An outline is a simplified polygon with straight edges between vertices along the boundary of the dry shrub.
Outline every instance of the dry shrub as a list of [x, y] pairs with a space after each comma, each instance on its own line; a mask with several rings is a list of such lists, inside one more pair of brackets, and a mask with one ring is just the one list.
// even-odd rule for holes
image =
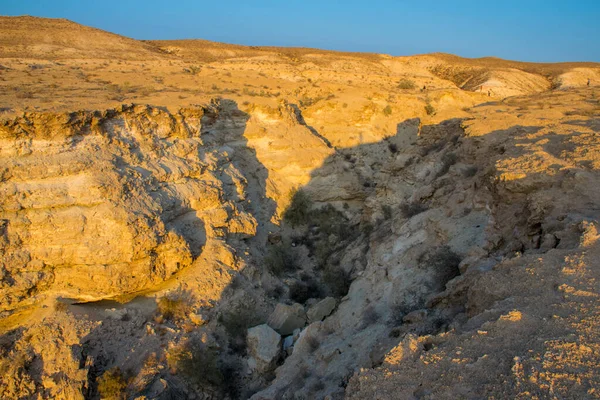
[[459, 265], [461, 261], [461, 257], [448, 246], [444, 245], [439, 247], [428, 253], [422, 256], [420, 262], [429, 268], [432, 268], [437, 274], [439, 282], [445, 284], [452, 279], [460, 274]]
[[364, 327], [367, 327], [376, 323], [380, 318], [380, 316], [376, 309], [375, 309], [373, 305], [369, 305], [364, 311], [362, 318], [362, 322]]
[[269, 254], [265, 258], [265, 264], [269, 271], [276, 276], [281, 276], [286, 272], [292, 272], [296, 270], [300, 267], [298, 263], [298, 255], [296, 249], [286, 242], [269, 247]]
[[103, 375], [98, 378], [98, 389], [101, 399], [114, 400], [124, 400], [126, 397], [126, 391], [127, 383], [123, 373], [122, 372], [119, 367], [114, 367], [105, 372]]
[[167, 361], [170, 369], [176, 373], [180, 373], [189, 381], [201, 387], [207, 385], [218, 386], [222, 384], [223, 380], [223, 376], [218, 365], [218, 353], [216, 349], [206, 344], [198, 336], [193, 336], [183, 344], [171, 350], [167, 355]]
[[411, 90], [416, 88], [416, 86], [415, 82], [409, 79], [401, 79], [398, 84], [398, 88], [404, 90]]
[[158, 300], [158, 307], [157, 312], [166, 319], [176, 322], [184, 321], [193, 310], [195, 301], [194, 297], [191, 292], [179, 289], [166, 295]]
[[403, 217], [406, 218], [410, 218], [414, 216], [424, 212], [427, 211], [428, 207], [421, 203], [416, 202], [412, 203], [405, 203], [400, 206], [400, 210]]
[[15, 97], [19, 99], [32, 99], [34, 96], [32, 91], [21, 88], [16, 88], [15, 91]]
[[308, 222], [309, 213], [311, 208], [312, 204], [311, 200], [305, 192], [301, 190], [295, 190], [290, 192], [291, 203], [284, 213], [284, 219], [288, 222], [293, 226], [301, 225]]
[[229, 346], [232, 351], [237, 354], [244, 355], [246, 351], [246, 341], [247, 331], [250, 327], [258, 325], [263, 322], [255, 309], [248, 304], [242, 304], [225, 312], [218, 317], [218, 321], [224, 326], [229, 338]]
[[427, 103], [425, 107], [425, 111], [427, 115], [431, 116], [435, 114], [436, 112], [435, 108], [429, 103]]

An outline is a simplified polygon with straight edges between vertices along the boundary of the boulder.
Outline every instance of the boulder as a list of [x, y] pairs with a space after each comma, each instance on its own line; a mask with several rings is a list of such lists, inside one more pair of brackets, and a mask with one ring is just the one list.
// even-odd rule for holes
[[247, 338], [248, 351], [251, 358], [248, 363], [251, 369], [260, 372], [264, 372], [273, 368], [281, 350], [281, 336], [266, 324], [264, 324], [248, 329]]
[[281, 335], [286, 336], [292, 334], [295, 329], [302, 328], [306, 325], [306, 314], [302, 305], [297, 303], [290, 305], [279, 303], [268, 319], [267, 324]]
[[309, 309], [307, 313], [308, 323], [316, 322], [317, 321], [321, 321], [332, 313], [336, 306], [336, 300], [332, 297], [327, 297], [311, 307]]

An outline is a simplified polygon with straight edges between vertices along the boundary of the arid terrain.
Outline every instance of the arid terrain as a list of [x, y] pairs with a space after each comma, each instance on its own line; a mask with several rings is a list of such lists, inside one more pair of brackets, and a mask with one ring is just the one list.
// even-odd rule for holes
[[600, 63], [534, 64], [490, 58], [466, 59], [444, 53], [400, 57], [299, 48], [249, 47], [198, 40], [138, 41], [64, 20], [0, 16], [0, 398], [5, 399], [517, 399], [600, 399]]

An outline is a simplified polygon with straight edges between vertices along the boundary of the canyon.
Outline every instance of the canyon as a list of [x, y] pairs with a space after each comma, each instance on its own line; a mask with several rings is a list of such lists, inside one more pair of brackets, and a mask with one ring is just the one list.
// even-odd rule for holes
[[138, 41], [64, 20], [0, 16], [0, 397], [10, 399], [363, 399], [598, 398], [600, 353], [599, 222], [600, 214], [600, 64], [590, 63], [534, 64], [490, 58], [468, 59], [442, 53], [401, 57], [300, 48], [250, 47], [198, 40]]

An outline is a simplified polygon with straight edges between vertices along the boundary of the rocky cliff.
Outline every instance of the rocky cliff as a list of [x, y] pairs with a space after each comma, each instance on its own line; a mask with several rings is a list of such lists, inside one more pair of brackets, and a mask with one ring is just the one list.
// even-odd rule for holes
[[[402, 58], [300, 49], [252, 48], [194, 41], [141, 43], [65, 22], [25, 18], [21, 28], [40, 22], [54, 39], [53, 49], [36, 48], [35, 36], [18, 51], [13, 20], [0, 19], [0, 36], [12, 47], [2, 56], [0, 110], [0, 392], [1, 398], [119, 399], [294, 399], [599, 398], [598, 276], [599, 104], [597, 86], [585, 84], [598, 75], [596, 65], [568, 64], [537, 65], [493, 59], [468, 60], [440, 54]], [[93, 59], [78, 42], [66, 50], [59, 29], [78, 31], [82, 37], [131, 49], [131, 57], [114, 58], [101, 52]]]

